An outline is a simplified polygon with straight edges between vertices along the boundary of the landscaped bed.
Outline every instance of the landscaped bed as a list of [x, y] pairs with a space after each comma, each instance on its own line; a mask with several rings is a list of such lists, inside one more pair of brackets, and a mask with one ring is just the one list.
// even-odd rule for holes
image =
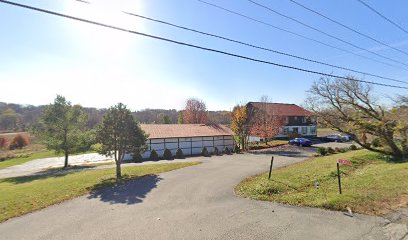
[[[274, 170], [272, 174], [272, 179], [268, 181], [268, 172], [259, 175], [247, 178], [235, 188], [236, 193], [241, 196], [262, 200], [294, 205], [317, 207], [344, 211], [348, 206], [355, 212], [373, 215], [381, 215], [398, 208], [408, 206], [408, 160], [399, 162], [392, 162], [382, 155], [364, 150], [359, 150], [323, 157], [318, 157], [290, 166]], [[346, 159], [351, 160], [353, 166], [340, 165], [343, 194], [339, 194], [336, 163], [336, 159]], [[315, 187], [318, 181], [319, 187]]]
[[119, 183], [115, 180], [115, 168], [82, 171], [78, 172], [63, 172], [56, 174], [39, 175], [37, 176], [17, 177], [4, 179], [0, 179], [0, 222], [4, 221], [10, 218], [25, 214], [60, 202], [80, 196], [98, 189], [105, 186], [111, 186], [115, 184], [120, 184], [126, 181], [147, 175], [151, 175], [199, 164], [199, 162], [185, 162], [181, 163], [156, 164], [139, 166], [131, 166], [122, 168], [123, 177]]

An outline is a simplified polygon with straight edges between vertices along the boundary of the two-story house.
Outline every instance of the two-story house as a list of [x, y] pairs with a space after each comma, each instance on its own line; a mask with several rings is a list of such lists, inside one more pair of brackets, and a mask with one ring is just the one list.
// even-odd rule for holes
[[[292, 133], [296, 133], [302, 136], [308, 137], [317, 136], [317, 125], [316, 118], [313, 113], [305, 109], [294, 104], [273, 103], [255, 102], [248, 102], [247, 107], [249, 112], [260, 111], [266, 111], [268, 115], [273, 116], [278, 116], [283, 118], [283, 123], [279, 131], [278, 135], [273, 137], [279, 138], [288, 137]], [[261, 137], [259, 136], [251, 136], [252, 140]]]

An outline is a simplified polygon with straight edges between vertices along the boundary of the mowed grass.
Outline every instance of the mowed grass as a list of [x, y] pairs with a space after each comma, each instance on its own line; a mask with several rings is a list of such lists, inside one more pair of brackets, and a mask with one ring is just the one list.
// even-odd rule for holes
[[259, 142], [249, 143], [249, 147], [251, 150], [254, 149], [261, 149], [268, 148], [272, 147], [279, 146], [286, 144], [288, 144], [288, 140], [270, 140], [272, 141], [268, 141], [267, 145], [265, 142]]
[[318, 127], [317, 132], [318, 137], [324, 136], [332, 134], [339, 134], [339, 132], [330, 128], [319, 128]]
[[[62, 172], [57, 174], [23, 177], [17, 177], [4, 179], [0, 179], [0, 222], [4, 221], [10, 218], [25, 214], [57, 203], [83, 195], [104, 186], [109, 186], [122, 183], [116, 183], [114, 167], [109, 169], [89, 170], [73, 172]], [[199, 164], [199, 162], [185, 162], [181, 163], [153, 164], [152, 165], [132, 166], [122, 168], [123, 182], [143, 176], [156, 174]]]
[[[272, 174], [272, 179], [268, 181], [268, 172], [259, 175], [247, 178], [234, 189], [238, 195], [255, 199], [275, 202], [292, 205], [318, 207], [334, 210], [345, 210], [348, 206], [355, 212], [373, 215], [382, 215], [394, 209], [408, 206], [408, 162], [393, 163], [387, 161], [382, 155], [364, 150], [359, 150], [323, 157], [313, 158], [304, 162], [274, 170]], [[339, 195], [336, 163], [336, 159], [348, 159], [352, 161], [352, 167], [341, 165], [341, 177], [343, 194]], [[315, 180], [321, 184], [318, 190], [315, 186]]]

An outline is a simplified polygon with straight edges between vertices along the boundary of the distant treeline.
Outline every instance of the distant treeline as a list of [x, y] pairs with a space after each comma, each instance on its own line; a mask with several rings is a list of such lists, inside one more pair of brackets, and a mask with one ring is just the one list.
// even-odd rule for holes
[[[45, 105], [40, 106], [26, 105], [0, 102], [0, 132], [28, 131], [37, 121], [42, 114]], [[145, 110], [135, 111], [133, 114], [137, 120], [141, 123], [159, 124], [164, 123], [177, 124], [179, 119], [180, 111], [173, 109], [168, 110], [164, 109], [143, 109]], [[83, 108], [88, 115], [88, 121], [87, 126], [91, 129], [95, 127], [99, 122], [107, 111], [107, 109], [87, 108]], [[230, 115], [228, 111], [208, 111], [208, 117], [210, 122], [220, 124], [230, 124]]]

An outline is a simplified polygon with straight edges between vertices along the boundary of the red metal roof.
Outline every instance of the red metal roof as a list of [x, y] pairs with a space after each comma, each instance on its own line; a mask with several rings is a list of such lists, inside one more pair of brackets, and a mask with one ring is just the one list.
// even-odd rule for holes
[[213, 124], [214, 125], [196, 124], [141, 124], [141, 128], [148, 134], [150, 139], [159, 138], [197, 137], [216, 136], [222, 136], [233, 135], [232, 131], [226, 126]]
[[261, 109], [265, 107], [268, 112], [270, 115], [281, 116], [311, 116], [314, 114], [313, 113], [301, 107], [300, 107], [295, 104], [272, 103], [253, 102], [248, 103], [256, 108]]

